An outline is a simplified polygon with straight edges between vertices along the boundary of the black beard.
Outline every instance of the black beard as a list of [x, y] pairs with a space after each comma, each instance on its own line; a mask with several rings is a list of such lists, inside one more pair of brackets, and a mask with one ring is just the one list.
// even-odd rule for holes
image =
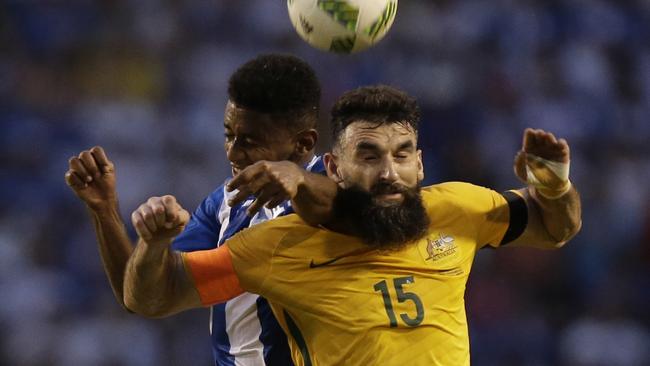
[[[370, 193], [357, 187], [352, 187], [339, 190], [333, 206], [334, 220], [341, 225], [345, 232], [358, 237], [367, 245], [378, 249], [389, 250], [399, 249], [409, 243], [424, 237], [427, 232], [430, 221], [421, 199], [419, 186], [414, 188], [408, 188], [402, 185], [380, 184], [373, 186]], [[378, 204], [374, 198], [377, 194], [394, 193], [399, 193], [403, 194], [403, 199], [401, 203], [387, 206]]]

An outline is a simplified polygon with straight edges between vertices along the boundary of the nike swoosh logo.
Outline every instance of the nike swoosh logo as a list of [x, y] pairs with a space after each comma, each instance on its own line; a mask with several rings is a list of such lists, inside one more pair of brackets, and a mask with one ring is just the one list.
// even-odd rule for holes
[[321, 263], [315, 263], [313, 259], [311, 261], [309, 267], [312, 268], [316, 268], [329, 265], [343, 258], [344, 257], [338, 257]]

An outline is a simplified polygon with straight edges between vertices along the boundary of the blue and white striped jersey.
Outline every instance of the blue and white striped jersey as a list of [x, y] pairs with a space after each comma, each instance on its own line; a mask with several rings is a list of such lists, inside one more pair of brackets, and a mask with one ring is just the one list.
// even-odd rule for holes
[[[254, 294], [245, 293], [230, 301], [211, 307], [210, 331], [215, 365], [251, 366], [274, 365], [292, 365], [287, 339], [265, 299]], [[267, 220], [293, 212], [290, 201], [286, 201], [273, 209], [262, 208], [258, 213], [251, 217], [246, 214], [246, 210], [252, 202], [252, 197], [241, 204], [231, 207], [226, 202], [237, 192], [226, 192], [225, 187], [228, 180], [209, 195], [194, 212], [185, 229], [174, 241], [173, 248], [182, 251], [191, 251], [211, 249], [223, 244], [225, 240], [241, 230]], [[325, 173], [324, 165], [320, 156], [315, 156], [304, 169], [318, 173]]]

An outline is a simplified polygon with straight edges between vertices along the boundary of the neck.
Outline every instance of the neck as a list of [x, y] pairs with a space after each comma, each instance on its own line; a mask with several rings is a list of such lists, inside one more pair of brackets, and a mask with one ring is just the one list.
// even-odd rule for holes
[[300, 158], [289, 159], [292, 161], [297, 164], [301, 166], [303, 166], [311, 161], [315, 155], [313, 151], [313, 150]]

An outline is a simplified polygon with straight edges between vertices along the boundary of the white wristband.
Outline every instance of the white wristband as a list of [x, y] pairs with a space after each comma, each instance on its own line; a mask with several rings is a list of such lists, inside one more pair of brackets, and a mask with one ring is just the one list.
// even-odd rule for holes
[[569, 179], [570, 162], [565, 163], [548, 160], [532, 154], [527, 154], [526, 159], [526, 173], [527, 183], [536, 188], [537, 192], [543, 197], [549, 199], [558, 199], [569, 191], [572, 185]]

